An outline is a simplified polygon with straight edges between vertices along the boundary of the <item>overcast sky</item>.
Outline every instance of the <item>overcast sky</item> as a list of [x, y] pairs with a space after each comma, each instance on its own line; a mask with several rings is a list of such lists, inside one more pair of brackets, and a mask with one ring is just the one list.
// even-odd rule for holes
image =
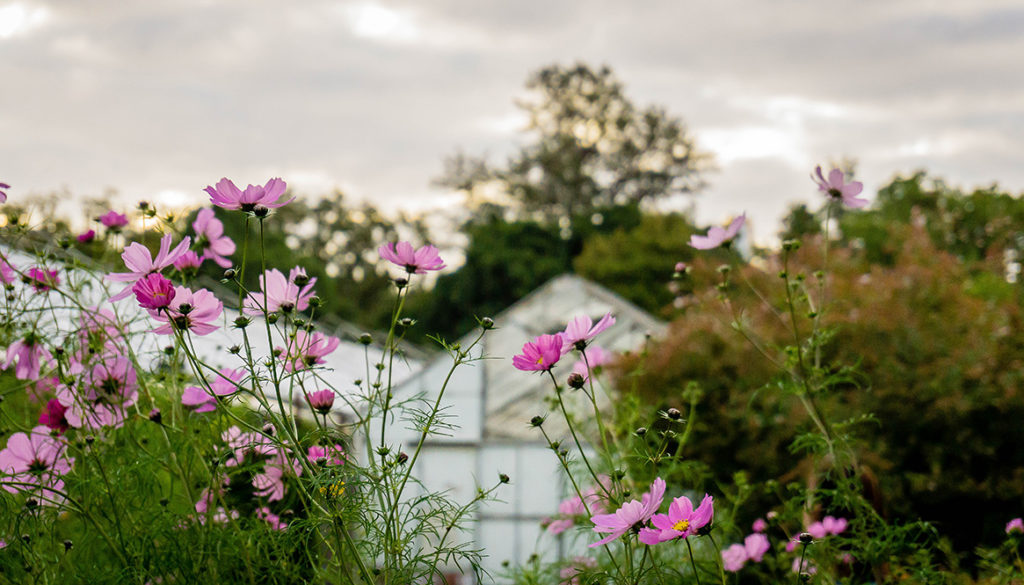
[[530, 72], [552, 63], [611, 65], [637, 105], [660, 104], [687, 122], [699, 146], [716, 154], [719, 168], [695, 203], [701, 221], [722, 221], [745, 209], [762, 239], [771, 235], [789, 202], [816, 196], [808, 175], [815, 165], [844, 157], [855, 159], [870, 197], [896, 173], [925, 168], [957, 185], [999, 184], [1015, 193], [1024, 189], [1024, 4], [1017, 0], [924, 1], [722, 0], [716, 2], [591, 0], [503, 1], [458, 0], [380, 1], [47, 0], [0, 0], [0, 182], [9, 182], [11, 199], [62, 189], [77, 195], [98, 195], [109, 187], [121, 192], [125, 206], [140, 199], [176, 204], [204, 202], [203, 187], [225, 176], [243, 184], [280, 176], [302, 193], [321, 193], [336, 187], [385, 207], [420, 209], [458, 200], [429, 184], [441, 171], [443, 158], [458, 149], [502, 159], [515, 146], [523, 120], [513, 104]]

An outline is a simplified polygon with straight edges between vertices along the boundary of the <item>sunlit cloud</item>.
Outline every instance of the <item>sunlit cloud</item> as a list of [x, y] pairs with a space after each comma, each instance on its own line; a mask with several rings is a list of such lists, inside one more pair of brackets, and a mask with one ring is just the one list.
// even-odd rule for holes
[[420, 30], [413, 13], [407, 10], [401, 10], [384, 6], [376, 3], [367, 2], [344, 7], [343, 11], [349, 22], [352, 32], [358, 37], [384, 42], [404, 43], [415, 41], [420, 38]]
[[50, 13], [45, 7], [28, 5], [24, 3], [16, 2], [0, 6], [0, 39], [10, 38], [16, 35], [26, 33], [44, 24], [49, 19]]
[[487, 132], [502, 135], [511, 135], [516, 134], [524, 130], [528, 125], [529, 119], [525, 112], [519, 110], [496, 116], [488, 116], [480, 118], [478, 122], [478, 127]]
[[806, 165], [808, 158], [803, 142], [792, 130], [771, 126], [749, 126], [734, 128], [715, 128], [705, 129], [698, 132], [698, 139], [701, 145], [714, 153], [718, 162], [725, 165], [738, 160], [778, 158], [794, 166]]

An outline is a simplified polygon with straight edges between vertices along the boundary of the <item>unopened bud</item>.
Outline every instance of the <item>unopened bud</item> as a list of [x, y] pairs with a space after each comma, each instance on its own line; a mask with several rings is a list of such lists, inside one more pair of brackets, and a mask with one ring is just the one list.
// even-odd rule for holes
[[636, 435], [641, 437], [645, 436], [647, 432], [647, 428], [645, 427], [638, 427], [634, 432]]
[[503, 484], [507, 484], [510, 482], [510, 478], [507, 474], [502, 473], [500, 474], [499, 475], [499, 481]]
[[534, 427], [539, 427], [543, 425], [544, 419], [543, 417], [538, 415], [531, 418], [530, 423], [530, 425]]
[[806, 545], [813, 543], [813, 536], [807, 532], [802, 532], [798, 538], [800, 543]]
[[358, 341], [365, 346], [371, 345], [372, 341], [372, 336], [368, 333], [363, 333], [359, 336]]
[[253, 215], [261, 219], [266, 217], [270, 214], [270, 209], [266, 206], [261, 204], [257, 204], [253, 209]]
[[680, 411], [675, 408], [668, 408], [667, 413], [668, 417], [673, 420], [679, 420], [682, 416]]
[[494, 326], [494, 322], [492, 318], [488, 317], [485, 317], [480, 320], [480, 324], [481, 328], [485, 330], [491, 330]]
[[586, 380], [581, 374], [574, 372], [568, 376], [567, 383], [569, 387], [576, 389], [580, 389], [584, 387]]

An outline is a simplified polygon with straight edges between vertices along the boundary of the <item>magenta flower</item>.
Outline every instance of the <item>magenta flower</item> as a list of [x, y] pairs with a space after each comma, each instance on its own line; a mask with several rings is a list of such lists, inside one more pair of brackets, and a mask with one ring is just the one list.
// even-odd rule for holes
[[752, 529], [754, 532], [761, 533], [765, 532], [767, 529], [767, 522], [761, 518], [757, 518], [752, 525]]
[[341, 445], [336, 444], [329, 447], [317, 445], [309, 446], [307, 454], [309, 461], [316, 463], [334, 465], [341, 465], [345, 463], [345, 453]]
[[798, 557], [793, 559], [792, 568], [792, 573], [806, 573], [812, 575], [816, 574], [817, 570], [810, 558]]
[[721, 551], [724, 570], [730, 572], [736, 572], [743, 568], [747, 560], [747, 552], [743, 544], [733, 544]]
[[745, 213], [735, 218], [725, 229], [719, 226], [714, 226], [710, 228], [706, 236], [691, 235], [690, 242], [691, 247], [702, 250], [706, 250], [713, 249], [731, 242], [735, 238], [745, 222]]
[[31, 267], [26, 272], [24, 281], [29, 284], [38, 292], [46, 292], [59, 285], [60, 281], [56, 270], [47, 270], [43, 268], [35, 267]]
[[155, 320], [166, 323], [152, 331], [156, 333], [169, 335], [176, 329], [183, 332], [187, 330], [196, 335], [206, 335], [215, 331], [219, 328], [215, 323], [223, 311], [223, 303], [215, 297], [213, 293], [206, 289], [200, 289], [194, 292], [184, 286], [176, 286], [174, 290], [174, 295], [172, 300], [166, 308], [160, 311], [150, 309], [149, 313]]
[[259, 519], [263, 520], [274, 530], [283, 530], [287, 528], [287, 524], [281, 521], [280, 517], [277, 515], [272, 513], [269, 508], [264, 506], [265, 507], [258, 508], [255, 512], [255, 516]]
[[5, 203], [7, 200], [7, 195], [5, 190], [10, 188], [10, 185], [4, 183], [0, 183], [0, 203]]
[[6, 285], [12, 284], [18, 280], [18, 275], [15, 269], [7, 262], [5, 258], [0, 257], [0, 280]]
[[820, 191], [825, 193], [834, 200], [840, 201], [847, 206], [853, 208], [862, 208], [869, 204], [868, 200], [856, 197], [862, 192], [863, 184], [858, 181], [846, 183], [843, 171], [835, 167], [830, 171], [827, 181], [823, 175], [821, 166], [817, 166], [815, 170], [816, 177], [812, 176]]
[[341, 341], [336, 337], [324, 335], [320, 332], [308, 333], [301, 328], [289, 342], [287, 349], [277, 347], [282, 351], [281, 355], [285, 363], [285, 370], [292, 372], [298, 371], [326, 363], [325, 357], [337, 349]]
[[128, 358], [124, 356], [108, 356], [105, 360], [86, 371], [85, 375], [74, 388], [63, 386], [57, 390], [57, 398], [66, 409], [65, 416], [71, 427], [84, 428], [120, 427], [127, 417], [129, 407], [135, 404], [138, 398], [137, 373]]
[[[244, 302], [243, 312], [250, 315], [258, 315], [280, 311], [286, 313], [293, 311], [303, 311], [309, 307], [309, 299], [314, 296], [313, 287], [317, 278], [309, 278], [307, 283], [301, 287], [295, 282], [298, 277], [305, 277], [305, 271], [297, 266], [291, 270], [288, 279], [277, 269], [269, 269], [259, 278], [261, 290], [249, 293]], [[267, 304], [264, 312], [264, 300]]]
[[826, 516], [821, 523], [826, 534], [832, 535], [836, 535], [840, 534], [846, 530], [848, 522], [845, 518], [836, 518], [832, 516]]
[[89, 243], [95, 240], [96, 234], [95, 230], [89, 228], [89, 230], [77, 236], [77, 241], [84, 244]]
[[62, 497], [53, 492], [64, 490], [64, 483], [61, 477], [70, 471], [74, 459], [66, 456], [64, 443], [59, 439], [51, 436], [48, 428], [44, 426], [37, 426], [28, 434], [21, 432], [12, 434], [8, 440], [6, 448], [0, 451], [0, 476], [0, 486], [11, 493], [34, 490], [23, 484], [36, 485], [43, 502], [61, 501]]
[[1024, 534], [1024, 520], [1018, 517], [1011, 520], [1006, 524], [1005, 531], [1006, 534]]
[[124, 227], [128, 225], [128, 219], [126, 215], [111, 210], [98, 218], [100, 223], [115, 233], [120, 231]]
[[179, 257], [173, 264], [174, 268], [183, 273], [189, 273], [194, 274], [197, 269], [201, 266], [202, 260], [194, 251], [188, 250]]
[[194, 408], [195, 413], [209, 412], [215, 410], [218, 397], [230, 396], [239, 391], [239, 385], [246, 375], [245, 370], [239, 369], [221, 368], [216, 377], [209, 385], [213, 395], [209, 394], [205, 389], [195, 386], [186, 387], [182, 396], [182, 404]]
[[764, 534], [758, 533], [754, 533], [747, 536], [744, 540], [743, 546], [746, 552], [747, 559], [757, 563], [761, 562], [765, 553], [770, 549], [770, 544], [768, 538]]
[[235, 252], [236, 246], [231, 238], [223, 235], [224, 230], [223, 223], [215, 217], [213, 209], [205, 208], [199, 211], [195, 220], [192, 225], [197, 235], [196, 242], [197, 247], [202, 251], [202, 258], [212, 260], [222, 268], [227, 268], [231, 266], [231, 262], [226, 258]]
[[597, 542], [587, 545], [591, 548], [606, 544], [622, 536], [635, 527], [643, 526], [655, 513], [662, 503], [666, 486], [665, 481], [658, 477], [652, 484], [650, 491], [644, 493], [640, 501], [632, 500], [626, 502], [612, 514], [599, 514], [592, 517], [591, 522], [595, 524], [594, 531], [601, 533], [610, 533], [606, 537]]
[[284, 495], [284, 478], [286, 474], [301, 475], [301, 466], [296, 462], [291, 462], [283, 451], [277, 450], [264, 464], [264, 472], [255, 474], [252, 479], [252, 484], [255, 489], [255, 494], [262, 497], [266, 497], [268, 502], [282, 499]]
[[568, 323], [563, 335], [564, 342], [563, 353], [567, 353], [573, 349], [583, 351], [594, 337], [615, 323], [615, 319], [609, 311], [595, 326], [590, 317], [585, 315], [580, 315], [574, 318]]
[[152, 273], [139, 280], [132, 286], [132, 290], [135, 294], [140, 306], [147, 309], [156, 310], [169, 306], [176, 293], [172, 283], [165, 277], [158, 273]]
[[128, 297], [132, 292], [131, 287], [136, 281], [152, 273], [157, 273], [170, 266], [182, 255], [187, 251], [190, 243], [190, 238], [185, 237], [173, 250], [170, 248], [173, 236], [168, 233], [162, 237], [159, 250], [157, 255], [154, 259], [149, 249], [137, 242], [130, 243], [122, 254], [122, 258], [129, 272], [121, 273], [111, 273], [106, 276], [107, 280], [115, 282], [125, 282], [130, 283], [121, 291], [110, 299], [111, 303]]
[[6, 351], [6, 358], [3, 368], [7, 370], [16, 359], [15, 377], [22, 380], [35, 380], [39, 378], [41, 364], [51, 360], [51, 354], [40, 342], [36, 334], [31, 332], [24, 338], [12, 342]]
[[56, 399], [50, 399], [39, 416], [38, 422], [55, 431], [59, 434], [66, 432], [70, 427], [65, 415], [67, 408]]
[[562, 349], [564, 345], [563, 332], [552, 335], [541, 335], [523, 345], [521, 354], [512, 358], [514, 367], [523, 371], [549, 371], [558, 361], [562, 355]]
[[312, 409], [320, 414], [325, 415], [329, 413], [332, 409], [335, 397], [334, 391], [329, 389], [322, 390], [306, 394], [306, 397]]
[[404, 269], [409, 273], [424, 274], [428, 271], [436, 271], [446, 267], [438, 253], [438, 249], [431, 245], [422, 246], [414, 251], [412, 245], [404, 240], [397, 243], [390, 242], [378, 248], [379, 255], [384, 259]]
[[574, 363], [572, 371], [583, 377], [584, 382], [588, 382], [590, 375], [590, 371], [594, 370], [610, 362], [614, 356], [613, 354], [596, 345], [590, 345], [586, 351], [586, 360], [581, 359]]
[[222, 208], [230, 210], [240, 210], [244, 212], [252, 212], [258, 204], [268, 208], [277, 208], [293, 201], [294, 197], [285, 201], [279, 201], [287, 186], [285, 182], [279, 178], [272, 178], [263, 186], [249, 184], [243, 193], [232, 181], [223, 177], [215, 186], [209, 186], [204, 189], [209, 195], [212, 203]]
[[643, 528], [639, 534], [640, 542], [650, 545], [677, 539], [684, 539], [695, 534], [702, 528], [710, 523], [713, 517], [713, 498], [706, 494], [698, 508], [694, 510], [692, 502], [685, 496], [675, 498], [670, 505], [668, 514], [656, 514], [650, 519], [655, 528]]

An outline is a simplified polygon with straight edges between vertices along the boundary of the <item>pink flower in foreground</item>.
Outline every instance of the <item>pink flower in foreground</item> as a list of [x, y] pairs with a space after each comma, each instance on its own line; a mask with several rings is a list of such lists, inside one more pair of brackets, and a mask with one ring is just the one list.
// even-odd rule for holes
[[0, 485], [10, 493], [24, 492], [39, 493], [43, 503], [63, 499], [54, 492], [63, 490], [64, 484], [62, 477], [70, 471], [74, 459], [65, 456], [65, 444], [59, 439], [51, 436], [50, 429], [44, 426], [37, 426], [28, 434], [21, 432], [12, 434], [7, 442], [6, 448], [0, 451], [0, 476]]
[[301, 287], [295, 281], [300, 276], [305, 277], [305, 271], [297, 267], [291, 270], [288, 279], [277, 269], [267, 270], [259, 279], [261, 290], [249, 293], [244, 302], [243, 312], [250, 315], [264, 315], [264, 304], [266, 304], [266, 313], [281, 312], [303, 311], [309, 307], [309, 300], [314, 294], [313, 287], [317, 279], [313, 277], [308, 279], [307, 284]]
[[10, 188], [10, 185], [4, 183], [0, 183], [0, 203], [5, 203], [7, 199], [7, 195], [5, 190]]
[[199, 211], [192, 226], [196, 233], [196, 245], [202, 252], [202, 258], [212, 260], [222, 268], [227, 268], [231, 266], [231, 262], [226, 258], [235, 252], [236, 246], [230, 237], [224, 236], [224, 230], [223, 223], [215, 217], [214, 209], [204, 208]]
[[77, 236], [77, 241], [80, 243], [89, 243], [94, 241], [96, 237], [96, 233], [94, 229], [89, 229], [89, 230]]
[[1014, 518], [1007, 523], [1005, 529], [1005, 534], [1011, 534], [1015, 533], [1020, 534], [1024, 534], [1024, 520], [1021, 518]]
[[113, 232], [118, 232], [129, 223], [127, 216], [116, 212], [111, 210], [98, 218], [101, 224], [103, 225]]
[[754, 533], [747, 536], [744, 540], [743, 546], [746, 552], [748, 560], [758, 563], [762, 561], [764, 555], [770, 548], [770, 544], [768, 538], [764, 534], [758, 533]]
[[606, 537], [597, 542], [587, 545], [591, 548], [606, 544], [622, 536], [635, 527], [643, 526], [652, 517], [661, 505], [666, 487], [665, 481], [658, 477], [652, 484], [650, 491], [644, 493], [640, 501], [632, 500], [626, 502], [612, 514], [601, 514], [593, 516], [591, 520], [595, 525], [593, 531], [601, 533], [610, 533]]
[[674, 498], [669, 507], [668, 514], [656, 514], [650, 519], [655, 528], [645, 528], [640, 531], [639, 536], [640, 542], [650, 545], [677, 539], [684, 539], [695, 534], [702, 528], [710, 523], [713, 517], [713, 498], [706, 494], [701, 503], [695, 510], [691, 501], [685, 496]]
[[244, 379], [246, 372], [242, 369], [221, 368], [213, 381], [209, 382], [210, 389], [214, 395], [209, 394], [205, 389], [197, 386], [190, 386], [185, 388], [181, 400], [183, 405], [193, 407], [195, 413], [209, 412], [215, 410], [218, 397], [230, 396], [239, 391], [238, 384]]
[[716, 248], [725, 244], [729, 243], [734, 239], [745, 222], [745, 213], [735, 218], [725, 229], [719, 226], [714, 226], [710, 228], [706, 236], [691, 235], [690, 242], [691, 247], [702, 250], [707, 250]]
[[67, 408], [56, 399], [50, 399], [39, 416], [38, 422], [43, 425], [55, 431], [59, 434], [66, 432], [70, 427], [65, 415]]
[[137, 372], [126, 356], [113, 356], [92, 367], [74, 388], [64, 386], [58, 389], [57, 398], [66, 409], [65, 416], [71, 426], [77, 428], [88, 428], [117, 427], [122, 425], [127, 416], [129, 407], [136, 403], [138, 396]]
[[826, 516], [822, 521], [822, 525], [826, 533], [830, 535], [836, 535], [840, 534], [846, 530], [848, 522], [845, 518], [836, 518], [832, 516]]
[[148, 248], [139, 243], [135, 242], [128, 245], [122, 254], [122, 258], [129, 272], [119, 273], [111, 273], [106, 276], [109, 281], [131, 283], [110, 299], [111, 302], [118, 301], [128, 297], [131, 293], [131, 284], [152, 273], [157, 273], [170, 266], [182, 255], [187, 251], [190, 243], [190, 238], [185, 237], [173, 250], [170, 248], [173, 236], [168, 233], [162, 237], [159, 250], [155, 259]]
[[308, 447], [307, 456], [310, 462], [331, 465], [341, 465], [345, 463], [345, 453], [341, 445], [336, 444], [328, 447], [317, 445]]
[[278, 208], [292, 201], [294, 197], [285, 201], [279, 200], [285, 191], [287, 186], [285, 182], [279, 178], [272, 178], [263, 186], [249, 184], [243, 192], [232, 181], [223, 177], [215, 186], [209, 186], [204, 189], [210, 196], [211, 203], [225, 209], [252, 212], [258, 204], [268, 208]]
[[594, 337], [615, 323], [615, 319], [609, 312], [594, 325], [590, 317], [585, 315], [580, 315], [574, 318], [568, 323], [563, 335], [564, 342], [563, 353], [567, 353], [573, 349], [583, 351]]
[[41, 344], [35, 333], [30, 333], [24, 338], [12, 342], [6, 351], [6, 359], [2, 369], [8, 369], [16, 359], [15, 377], [22, 380], [36, 380], [39, 376], [41, 364], [51, 360], [51, 353]]
[[47, 270], [43, 268], [35, 267], [30, 267], [25, 274], [25, 282], [29, 284], [38, 292], [46, 292], [59, 285], [60, 281], [56, 270]]
[[428, 271], [436, 271], [446, 267], [439, 255], [437, 248], [431, 245], [422, 246], [414, 251], [412, 245], [404, 240], [396, 243], [390, 242], [378, 248], [379, 255], [384, 259], [404, 269], [409, 273], [424, 274]]
[[309, 368], [326, 363], [325, 357], [337, 349], [340, 344], [340, 339], [318, 332], [308, 333], [301, 328], [290, 341], [287, 348], [275, 348], [282, 350], [281, 357], [285, 362], [286, 371], [294, 372]]
[[862, 208], [869, 204], [868, 200], [856, 197], [862, 192], [863, 184], [858, 181], [846, 183], [843, 171], [835, 167], [830, 171], [827, 181], [823, 175], [821, 166], [817, 166], [815, 170], [816, 177], [812, 176], [820, 191], [825, 193], [834, 200], [840, 201], [847, 206], [853, 208]]
[[312, 409], [320, 414], [325, 415], [329, 413], [332, 409], [335, 397], [334, 391], [329, 389], [322, 390], [306, 394], [307, 399]]
[[562, 349], [564, 345], [563, 334], [559, 333], [552, 335], [540, 335], [530, 342], [525, 343], [522, 348], [522, 353], [512, 358], [514, 367], [523, 371], [548, 371], [556, 364], [562, 355]]
[[158, 273], [152, 273], [139, 280], [132, 286], [132, 290], [135, 294], [140, 306], [147, 309], [157, 310], [168, 306], [174, 298], [176, 292], [170, 280]]
[[223, 312], [223, 303], [215, 297], [213, 293], [206, 289], [201, 289], [194, 292], [184, 286], [176, 286], [174, 290], [173, 300], [163, 311], [149, 310], [150, 315], [156, 320], [165, 324], [153, 330], [154, 333], [171, 335], [175, 329], [183, 332], [187, 330], [196, 335], [206, 335], [216, 331], [219, 327], [215, 323]]
[[721, 555], [723, 562], [724, 571], [736, 572], [743, 568], [747, 560], [747, 552], [743, 544], [733, 544], [721, 551]]

